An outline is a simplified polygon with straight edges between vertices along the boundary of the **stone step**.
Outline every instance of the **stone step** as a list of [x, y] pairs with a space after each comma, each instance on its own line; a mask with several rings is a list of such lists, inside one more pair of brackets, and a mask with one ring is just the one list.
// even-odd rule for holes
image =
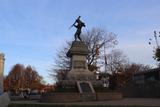
[[96, 94], [94, 93], [84, 93], [80, 96], [82, 97], [82, 101], [95, 101], [96, 99]]

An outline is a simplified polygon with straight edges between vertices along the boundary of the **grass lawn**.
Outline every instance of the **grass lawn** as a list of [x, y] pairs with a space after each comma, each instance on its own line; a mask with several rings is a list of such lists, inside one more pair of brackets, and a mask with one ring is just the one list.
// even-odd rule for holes
[[149, 107], [147, 106], [112, 106], [98, 105], [93, 105], [95, 106], [91, 105], [61, 105], [47, 104], [11, 104], [7, 107]]

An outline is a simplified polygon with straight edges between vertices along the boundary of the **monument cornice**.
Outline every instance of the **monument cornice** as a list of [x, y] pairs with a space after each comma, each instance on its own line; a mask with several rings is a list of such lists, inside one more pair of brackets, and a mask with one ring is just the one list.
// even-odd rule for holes
[[90, 51], [89, 51], [87, 46], [86, 46], [84, 42], [78, 41], [73, 41], [72, 45], [71, 46], [71, 47], [67, 53], [68, 58], [69, 57], [72, 57], [72, 55], [88, 55]]

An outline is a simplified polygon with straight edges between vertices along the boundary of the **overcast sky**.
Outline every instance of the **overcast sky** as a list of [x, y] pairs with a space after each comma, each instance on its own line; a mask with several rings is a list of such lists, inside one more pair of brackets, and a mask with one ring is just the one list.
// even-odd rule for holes
[[152, 57], [152, 48], [148, 44], [148, 39], [153, 36], [153, 30], [160, 31], [160, 0], [0, 0], [0, 52], [4, 52], [6, 60], [5, 65], [5, 76], [9, 71], [16, 63], [20, 63], [26, 65], [31, 65], [35, 67], [39, 74], [43, 76], [47, 82], [51, 82], [48, 76], [48, 71], [54, 63], [54, 59], [57, 49], [62, 47], [67, 40], [72, 40], [75, 29], [73, 28], [69, 30], [69, 27], [80, 14], [82, 19], [86, 24], [86, 28], [84, 28], [82, 32], [90, 29], [94, 27], [100, 27], [105, 29], [110, 32], [114, 32], [117, 36], [119, 43], [116, 47], [118, 49], [122, 49], [123, 51], [128, 57], [130, 61], [138, 63], [154, 65], [156, 64]]

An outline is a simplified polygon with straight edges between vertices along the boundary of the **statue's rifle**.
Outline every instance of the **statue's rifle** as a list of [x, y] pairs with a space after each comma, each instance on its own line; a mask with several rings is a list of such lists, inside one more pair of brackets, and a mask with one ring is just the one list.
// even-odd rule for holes
[[76, 21], [68, 28], [70, 29], [75, 25]]
[[74, 25], [74, 24], [70, 26], [69, 29], [71, 29]]
[[70, 29], [74, 26], [78, 19], [80, 19], [80, 15], [76, 20], [69, 28]]

